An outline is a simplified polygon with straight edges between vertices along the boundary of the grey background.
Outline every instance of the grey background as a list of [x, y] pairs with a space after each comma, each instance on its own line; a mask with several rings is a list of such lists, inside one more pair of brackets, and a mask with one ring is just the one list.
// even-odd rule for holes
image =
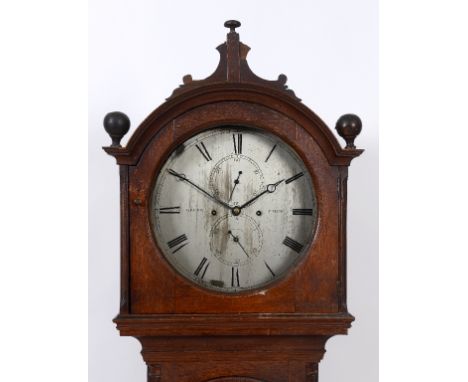
[[352, 163], [349, 176], [348, 245], [348, 309], [357, 318], [348, 336], [336, 336], [328, 342], [326, 355], [320, 365], [320, 382], [374, 382], [378, 380], [378, 118], [377, 109], [378, 85], [378, 47], [377, 2], [372, 0], [266, 1], [212, 1], [96, 0], [89, 4], [89, 254], [89, 382], [114, 382], [145, 381], [146, 369], [140, 354], [141, 347], [135, 339], [119, 336], [111, 319], [118, 313], [119, 285], [119, 187], [118, 169], [113, 158], [106, 155], [100, 148], [111, 141], [102, 128], [102, 120], [107, 111], [123, 110], [133, 122], [130, 132], [124, 139], [124, 144], [140, 122], [182, 82], [182, 76], [189, 73], [196, 79], [207, 77], [216, 67], [218, 60], [217, 46], [225, 40], [226, 29], [222, 25], [226, 19], [239, 19], [243, 24], [239, 30], [241, 41], [253, 48], [247, 57], [252, 70], [265, 79], [276, 79], [281, 72], [288, 76], [288, 86], [332, 128], [340, 115], [349, 112], [357, 113], [363, 120], [363, 131], [355, 144], [367, 151]]

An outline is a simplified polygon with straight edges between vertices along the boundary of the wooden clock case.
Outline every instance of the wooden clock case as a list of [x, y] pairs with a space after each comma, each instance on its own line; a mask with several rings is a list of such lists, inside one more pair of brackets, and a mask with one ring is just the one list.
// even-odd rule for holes
[[[121, 288], [120, 313], [114, 320], [121, 335], [136, 337], [142, 343], [142, 355], [148, 366], [148, 382], [200, 382], [204, 381], [233, 382], [253, 382], [318, 381], [318, 364], [325, 351], [325, 343], [333, 335], [346, 333], [354, 318], [348, 313], [346, 303], [346, 208], [348, 167], [352, 159], [363, 152], [354, 147], [353, 141], [362, 128], [359, 118], [353, 115], [344, 115], [337, 123], [338, 132], [348, 141], [344, 150], [324, 122], [301, 102], [285, 84], [286, 76], [280, 75], [276, 81], [266, 81], [251, 73], [246, 60], [248, 47], [240, 42], [235, 28], [241, 24], [231, 20], [224, 25], [230, 28], [226, 42], [218, 47], [220, 62], [215, 72], [205, 80], [194, 81], [187, 75], [182, 85], [138, 127], [125, 148], [119, 143], [131, 124], [124, 114], [116, 112], [106, 115], [105, 126], [113, 140], [113, 145], [104, 148], [107, 153], [115, 157], [120, 168], [121, 210]], [[230, 295], [202, 289], [179, 275], [165, 259], [154, 238], [151, 227], [149, 202], [156, 175], [171, 151], [191, 136], [204, 130], [225, 125], [236, 125], [260, 128], [277, 135], [297, 152], [311, 173], [317, 197], [318, 222], [314, 240], [303, 260], [285, 277], [264, 289]]]

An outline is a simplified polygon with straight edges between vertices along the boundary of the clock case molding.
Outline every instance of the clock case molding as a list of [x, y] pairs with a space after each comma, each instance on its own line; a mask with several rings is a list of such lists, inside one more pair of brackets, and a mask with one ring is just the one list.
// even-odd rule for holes
[[[165, 381], [279, 381], [316, 381], [318, 377], [318, 363], [323, 356], [327, 339], [336, 334], [346, 334], [354, 318], [346, 310], [346, 214], [348, 167], [352, 159], [364, 152], [354, 147], [354, 140], [361, 130], [361, 122], [357, 116], [350, 114], [342, 116], [337, 123], [337, 131], [348, 143], [343, 149], [332, 132], [318, 116], [302, 103], [286, 85], [286, 75], [280, 75], [276, 81], [267, 81], [256, 76], [249, 68], [246, 57], [250, 48], [239, 41], [239, 36], [235, 29], [241, 24], [230, 20], [224, 25], [230, 28], [226, 42], [219, 46], [220, 62], [214, 73], [204, 80], [193, 80], [189, 74], [183, 78], [183, 82], [162, 105], [152, 112], [136, 130], [125, 148], [120, 146], [120, 140], [129, 129], [130, 121], [123, 113], [115, 112], [107, 114], [104, 124], [113, 142], [105, 151], [116, 158], [120, 171], [121, 223], [121, 285], [120, 312], [114, 320], [121, 335], [135, 337], [141, 342], [143, 358], [148, 365], [148, 382]], [[314, 239], [303, 259], [287, 276], [263, 289], [228, 295], [203, 289], [180, 276], [166, 261], [151, 232], [149, 213], [152, 187], [159, 170], [172, 151], [180, 144], [195, 134], [210, 128], [236, 125], [263, 129], [280, 137], [298, 153], [311, 174], [317, 196], [318, 222]]]

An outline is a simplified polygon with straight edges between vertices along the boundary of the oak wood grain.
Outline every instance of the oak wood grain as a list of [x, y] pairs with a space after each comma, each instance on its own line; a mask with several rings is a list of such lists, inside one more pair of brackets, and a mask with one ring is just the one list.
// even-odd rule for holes
[[[236, 28], [240, 27], [239, 21], [229, 20], [224, 25], [230, 29], [226, 42], [217, 47], [221, 58], [217, 68], [207, 79], [193, 80], [189, 74], [183, 78], [183, 82], [164, 103], [151, 113], [136, 130], [125, 147], [120, 147], [120, 141], [131, 123], [123, 113], [111, 113], [115, 120], [106, 119], [105, 127], [112, 139], [112, 146], [103, 149], [115, 158], [120, 167], [121, 223], [121, 288], [120, 313], [114, 320], [121, 335], [137, 337], [142, 346], [142, 356], [148, 367], [147, 382], [318, 382], [318, 364], [324, 355], [327, 339], [338, 334], [347, 334], [354, 317], [347, 312], [346, 273], [346, 224], [348, 167], [352, 159], [364, 152], [355, 148], [354, 141], [362, 126], [358, 117], [350, 114], [342, 117], [337, 125], [338, 131], [348, 142], [343, 149], [332, 132], [320, 118], [302, 102], [286, 84], [285, 74], [272, 81], [262, 79], [252, 72], [247, 63], [248, 46], [240, 42]], [[288, 275], [262, 289], [230, 295], [204, 290], [179, 275], [165, 259], [154, 238], [149, 216], [149, 202], [153, 185], [161, 167], [172, 151], [185, 140], [202, 131], [227, 125], [254, 127], [276, 135], [292, 147], [302, 159], [312, 177], [317, 198], [318, 222], [313, 242], [303, 258]]]

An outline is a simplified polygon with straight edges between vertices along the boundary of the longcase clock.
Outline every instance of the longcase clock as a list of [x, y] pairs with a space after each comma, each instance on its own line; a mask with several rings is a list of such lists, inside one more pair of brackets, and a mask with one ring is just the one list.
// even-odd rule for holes
[[347, 142], [343, 149], [329, 128], [286, 85], [286, 76], [281, 75], [274, 82], [261, 79], [250, 70], [246, 58], [249, 48], [238, 40], [238, 21], [227, 21], [227, 41], [218, 47], [220, 62], [214, 73], [204, 80], [193, 80], [189, 74], [183, 78], [183, 84], [137, 128], [125, 148], [119, 144], [131, 122], [122, 112], [112, 112], [105, 117], [104, 125], [112, 140], [112, 145], [103, 149], [115, 157], [120, 169], [121, 211], [121, 289], [120, 312], [114, 320], [122, 336], [134, 336], [141, 342], [143, 358], [148, 367], [148, 382], [318, 382], [318, 364], [324, 354], [326, 341], [335, 334], [346, 334], [354, 318], [348, 313], [346, 303], [346, 190], [349, 162], [363, 152], [354, 146], [354, 140], [361, 130], [361, 122], [357, 116], [348, 113], [338, 120], [336, 130]]

